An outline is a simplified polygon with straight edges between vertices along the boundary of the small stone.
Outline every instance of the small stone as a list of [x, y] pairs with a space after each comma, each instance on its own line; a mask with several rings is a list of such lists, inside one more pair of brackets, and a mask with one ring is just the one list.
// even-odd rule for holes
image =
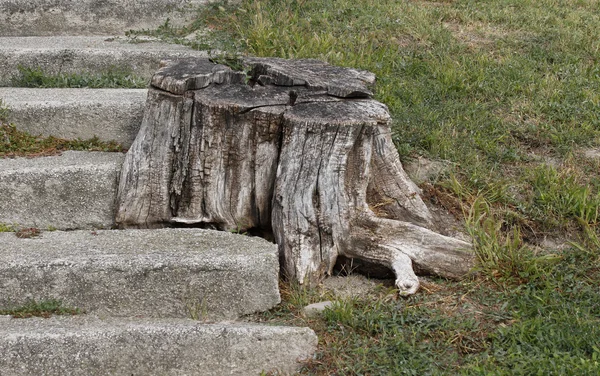
[[334, 304], [333, 303], [332, 301], [325, 301], [316, 303], [306, 306], [303, 310], [304, 314], [308, 317], [314, 317], [322, 313], [325, 309], [326, 308], [330, 307]]

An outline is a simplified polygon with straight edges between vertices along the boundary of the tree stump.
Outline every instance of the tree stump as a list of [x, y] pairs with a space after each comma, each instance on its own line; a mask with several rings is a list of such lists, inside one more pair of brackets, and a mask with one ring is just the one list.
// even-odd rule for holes
[[391, 138], [390, 119], [386, 106], [372, 99], [370, 88], [376, 77], [368, 72], [331, 66], [316, 60], [289, 60], [270, 58], [245, 58], [242, 72], [202, 59], [167, 61], [152, 79], [141, 129], [124, 162], [118, 192], [116, 221], [121, 228], [148, 228], [180, 225], [210, 227], [227, 231], [272, 233], [280, 251], [282, 271], [286, 277], [304, 283], [315, 284], [332, 271], [338, 255], [365, 259], [391, 268], [397, 276], [396, 284], [403, 296], [416, 292], [420, 284], [414, 270], [449, 278], [459, 278], [468, 273], [473, 264], [473, 256], [468, 243], [433, 232], [431, 214], [420, 197], [418, 188], [404, 172]]

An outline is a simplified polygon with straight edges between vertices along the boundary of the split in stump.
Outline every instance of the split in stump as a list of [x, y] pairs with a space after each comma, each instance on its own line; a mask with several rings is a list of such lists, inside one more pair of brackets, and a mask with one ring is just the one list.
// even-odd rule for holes
[[403, 296], [417, 292], [419, 282], [414, 270], [454, 279], [466, 275], [474, 264], [470, 244], [433, 232], [431, 215], [420, 197], [418, 188], [404, 172], [391, 138], [390, 119], [386, 106], [372, 99], [370, 88], [376, 77], [369, 72], [331, 66], [316, 60], [288, 60], [272, 58], [245, 58], [243, 73], [204, 59], [169, 61], [153, 76], [141, 129], [125, 160], [119, 184], [116, 221], [121, 228], [160, 227], [177, 224], [210, 226], [219, 230], [243, 232], [253, 230], [272, 233], [280, 251], [282, 271], [287, 277], [302, 283], [315, 284], [332, 271], [338, 255], [363, 259], [390, 267], [396, 275], [396, 284]]

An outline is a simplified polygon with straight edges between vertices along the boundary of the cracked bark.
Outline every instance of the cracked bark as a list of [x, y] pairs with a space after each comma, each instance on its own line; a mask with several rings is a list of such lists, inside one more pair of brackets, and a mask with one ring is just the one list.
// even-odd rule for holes
[[319, 61], [248, 58], [244, 62], [248, 71], [240, 73], [202, 59], [168, 62], [153, 78], [141, 129], [125, 160], [119, 185], [116, 220], [120, 227], [159, 227], [178, 224], [208, 226], [227, 231], [259, 230], [272, 233], [280, 250], [282, 273], [302, 283], [317, 283], [332, 270], [338, 255], [362, 258], [394, 269], [401, 294], [413, 294], [419, 286], [414, 270], [450, 278], [460, 278], [468, 272], [473, 262], [470, 244], [432, 232], [431, 216], [419, 195], [419, 190], [404, 172], [391, 138], [390, 119], [386, 106], [371, 99], [370, 85], [374, 83], [374, 76], [368, 72], [330, 66]]

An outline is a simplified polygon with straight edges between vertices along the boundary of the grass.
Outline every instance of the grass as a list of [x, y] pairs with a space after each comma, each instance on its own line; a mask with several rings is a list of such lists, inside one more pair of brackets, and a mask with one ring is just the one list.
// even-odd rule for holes
[[600, 297], [597, 291], [597, 262], [594, 269], [580, 267], [580, 263], [589, 261], [587, 252], [572, 251], [562, 254], [560, 263], [546, 269], [548, 274], [539, 274], [516, 286], [508, 288], [483, 280], [456, 282], [426, 280], [420, 293], [409, 299], [398, 298], [397, 293], [384, 288], [369, 297], [339, 299], [319, 317], [305, 317], [302, 312], [304, 305], [332, 298], [318, 290], [309, 290], [298, 286], [282, 285], [283, 303], [273, 311], [257, 315], [256, 321], [312, 327], [319, 335], [319, 346], [314, 358], [305, 364], [300, 374], [315, 375], [596, 375], [600, 369], [600, 318]]
[[0, 121], [0, 158], [10, 157], [25, 156], [30, 157], [56, 155], [63, 151], [70, 150], [102, 151], [111, 152], [121, 152], [125, 150], [121, 145], [114, 141], [108, 142], [99, 140], [97, 137], [85, 140], [77, 139], [73, 140], [69, 140], [53, 137], [47, 137], [37, 136], [18, 130], [13, 124], [4, 123]]
[[60, 301], [52, 299], [39, 301], [31, 300], [26, 303], [26, 304], [12, 308], [6, 309], [0, 309], [0, 315], [9, 315], [15, 318], [19, 318], [42, 317], [47, 318], [53, 315], [73, 315], [82, 314], [83, 312], [76, 308], [70, 308], [64, 307]]
[[[600, 24], [600, 15], [594, 1], [489, 1], [475, 3], [468, 1], [427, 2], [368, 1], [358, 4], [352, 1], [272, 1], [242, 2], [241, 7], [229, 9], [217, 4], [199, 17], [215, 34], [230, 32], [231, 46], [241, 53], [292, 58], [316, 57], [338, 65], [364, 68], [378, 75], [377, 98], [388, 105], [393, 116], [395, 139], [402, 158], [407, 160], [418, 155], [453, 162], [445, 178], [435, 184], [446, 190], [454, 178], [459, 180], [462, 192], [449, 192], [470, 206], [465, 197], [482, 197], [492, 205], [508, 212], [511, 221], [519, 222], [525, 235], [535, 241], [570, 226], [581, 229], [578, 215], [564, 215], [565, 206], [577, 206], [593, 215], [598, 206], [598, 160], [586, 159], [586, 163], [573, 163], [582, 157], [582, 149], [597, 147], [600, 139], [600, 122], [597, 109], [600, 102], [600, 74], [596, 53], [600, 48], [594, 31]], [[551, 182], [555, 191], [565, 194], [540, 196], [541, 177], [554, 170], [558, 178]], [[580, 191], [582, 184], [586, 186], [587, 192]]]
[[600, 277], [600, 246], [598, 226], [600, 199], [600, 159], [589, 152], [600, 148], [600, 38], [600, 7], [596, 0], [457, 0], [439, 1], [261, 0], [243, 1], [238, 7], [216, 4], [199, 13], [197, 22], [186, 28], [153, 31], [154, 35], [176, 40], [200, 28], [209, 28], [195, 42], [226, 51], [229, 56], [245, 54], [291, 58], [317, 58], [339, 65], [370, 70], [378, 75], [376, 98], [388, 105], [392, 115], [394, 140], [404, 163], [419, 156], [444, 162], [448, 168], [436, 178], [422, 185], [430, 201], [459, 216], [472, 238], [479, 262], [477, 277], [464, 282], [431, 281], [415, 296], [403, 301], [389, 295], [338, 302], [320, 318], [304, 319], [300, 310], [303, 305], [326, 297], [286, 286], [283, 305], [258, 319], [312, 326], [321, 337], [317, 358], [306, 365], [303, 374], [436, 375], [595, 375], [600, 373], [600, 293], [597, 287]]
[[109, 69], [108, 71], [95, 74], [89, 73], [71, 73], [49, 74], [38, 67], [27, 67], [19, 66], [19, 75], [12, 78], [11, 85], [15, 87], [42, 88], [146, 88], [148, 84], [147, 80], [137, 76], [129, 71], [114, 69]]
[[3, 232], [15, 232], [17, 231], [16, 226], [4, 223], [0, 223], [0, 233]]
[[8, 107], [0, 97], [0, 123], [9, 121], [8, 120], [9, 113], [9, 109]]

